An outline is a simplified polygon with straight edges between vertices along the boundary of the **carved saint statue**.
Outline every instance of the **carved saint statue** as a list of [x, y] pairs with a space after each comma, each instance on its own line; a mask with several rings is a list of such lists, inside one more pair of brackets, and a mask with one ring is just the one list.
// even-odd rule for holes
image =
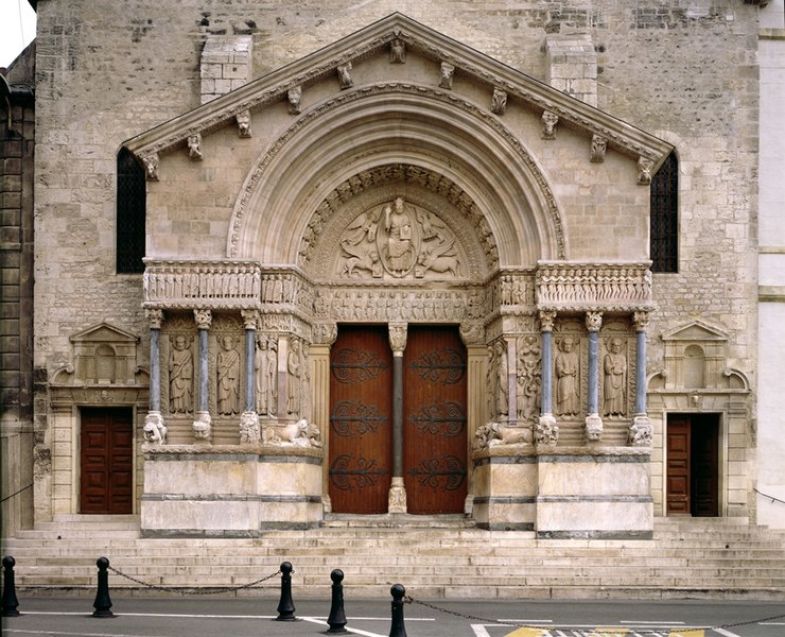
[[604, 358], [604, 414], [610, 416], [622, 416], [625, 412], [625, 395], [627, 364], [626, 357], [622, 352], [623, 344], [622, 339], [615, 337], [610, 340], [609, 351]]
[[287, 360], [287, 370], [288, 374], [287, 391], [287, 414], [298, 415], [300, 410], [301, 384], [303, 374], [299, 339], [291, 339]]
[[493, 345], [488, 347], [490, 358], [487, 377], [487, 385], [490, 391], [489, 398], [489, 417], [492, 419], [501, 419], [508, 415], [508, 365], [506, 348], [503, 341], [499, 340]]
[[171, 352], [169, 366], [170, 396], [170, 410], [171, 414], [188, 413], [192, 410], [193, 378], [194, 369], [193, 360], [193, 354], [185, 336], [177, 335], [174, 340], [174, 347]]
[[234, 347], [234, 342], [232, 336], [226, 335], [221, 340], [222, 351], [217, 355], [217, 410], [219, 414], [226, 415], [236, 414], [240, 412], [240, 372], [241, 366], [240, 355]]
[[277, 354], [274, 341], [268, 341], [267, 337], [263, 335], [258, 338], [255, 361], [256, 381], [256, 405], [258, 414], [275, 415], [276, 411], [276, 388], [277, 366]]
[[386, 239], [383, 245], [383, 258], [389, 272], [397, 277], [403, 276], [409, 272], [414, 264], [416, 256], [416, 251], [414, 243], [413, 219], [406, 207], [402, 197], [397, 197], [394, 201], [392, 206], [388, 205], [384, 207], [384, 229], [386, 233]]
[[559, 351], [555, 359], [557, 410], [558, 415], [577, 415], [579, 411], [578, 376], [578, 355], [575, 349], [575, 339], [571, 336], [564, 336], [559, 344]]

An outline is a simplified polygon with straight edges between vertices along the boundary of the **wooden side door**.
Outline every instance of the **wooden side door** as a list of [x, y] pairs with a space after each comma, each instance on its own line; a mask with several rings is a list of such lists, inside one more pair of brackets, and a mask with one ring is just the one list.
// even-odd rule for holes
[[688, 417], [668, 418], [667, 429], [667, 457], [666, 478], [667, 500], [666, 515], [689, 515], [691, 511], [691, 477], [690, 473], [691, 447], [691, 423]]
[[719, 516], [719, 426], [717, 414], [710, 414], [694, 417], [691, 436], [692, 446], [691, 460], [692, 472], [691, 486], [692, 496], [692, 512], [694, 516], [709, 517]]
[[132, 514], [133, 460], [133, 433], [132, 410], [124, 408], [82, 408], [81, 413], [81, 469], [80, 512], [84, 514]]
[[407, 511], [413, 514], [432, 514], [463, 513], [467, 488], [467, 404], [466, 351], [455, 327], [409, 326], [404, 357], [403, 407], [404, 447], [404, 478], [407, 494]]
[[392, 355], [385, 326], [357, 327], [340, 327], [337, 340], [331, 349], [330, 375], [329, 491], [333, 511], [337, 513], [377, 514], [387, 512], [392, 465]]

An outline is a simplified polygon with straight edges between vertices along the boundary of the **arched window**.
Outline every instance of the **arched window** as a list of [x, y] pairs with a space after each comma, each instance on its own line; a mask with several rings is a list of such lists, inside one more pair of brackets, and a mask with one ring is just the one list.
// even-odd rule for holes
[[652, 179], [650, 190], [650, 255], [652, 262], [652, 272], [678, 273], [678, 159], [674, 151], [670, 154]]
[[117, 273], [141, 273], [144, 269], [143, 259], [145, 250], [146, 185], [144, 169], [127, 149], [123, 148], [118, 154], [117, 163], [116, 268]]

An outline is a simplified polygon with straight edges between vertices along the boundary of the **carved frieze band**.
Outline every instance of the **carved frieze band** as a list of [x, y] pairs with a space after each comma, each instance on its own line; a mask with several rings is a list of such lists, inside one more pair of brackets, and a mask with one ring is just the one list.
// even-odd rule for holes
[[540, 263], [536, 276], [537, 308], [561, 311], [589, 311], [593, 310], [630, 312], [651, 310], [654, 306], [652, 295], [652, 281], [648, 263], [602, 264], [574, 263]]

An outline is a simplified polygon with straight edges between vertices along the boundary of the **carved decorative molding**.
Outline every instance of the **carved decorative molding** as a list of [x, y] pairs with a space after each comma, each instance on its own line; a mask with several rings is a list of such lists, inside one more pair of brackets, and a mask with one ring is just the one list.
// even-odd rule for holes
[[653, 175], [654, 161], [647, 157], [641, 156], [638, 161], [638, 166], [639, 170], [638, 181], [638, 185], [650, 185]]
[[145, 174], [148, 181], [159, 181], [159, 157], [157, 153], [152, 153], [147, 155], [142, 156], [141, 159], [145, 169]]
[[585, 316], [585, 323], [587, 331], [592, 332], [599, 332], [601, 328], [602, 324], [603, 316], [602, 312], [596, 311], [588, 311]]
[[551, 309], [561, 311], [588, 311], [595, 310], [628, 312], [653, 310], [652, 285], [649, 263], [611, 263], [607, 264], [567, 262], [563, 263], [549, 262], [540, 262], [536, 275], [537, 297], [537, 306], [541, 309]]
[[347, 62], [347, 63], [336, 66], [336, 70], [338, 75], [340, 87], [343, 91], [353, 86], [353, 81], [351, 73], [352, 69], [352, 62]]
[[391, 350], [395, 353], [402, 353], [406, 347], [407, 337], [407, 323], [393, 323], [388, 325], [388, 333]]
[[207, 309], [193, 309], [194, 316], [194, 320], [198, 330], [209, 330], [211, 326], [212, 322], [212, 312]]
[[200, 133], [196, 133], [188, 136], [187, 141], [187, 145], [189, 157], [192, 160], [203, 160], [203, 155], [201, 147], [202, 141], [202, 137]]
[[250, 110], [246, 109], [236, 114], [235, 118], [239, 137], [244, 138], [248, 138], [252, 137], [251, 122], [251, 117]]
[[551, 140], [555, 139], [555, 128], [559, 120], [559, 116], [555, 113], [547, 110], [543, 112], [541, 119], [543, 125], [542, 134], [542, 139]]
[[298, 85], [289, 89], [287, 93], [288, 112], [293, 115], [298, 115], [301, 111], [301, 101], [303, 89], [301, 85]]
[[495, 87], [493, 91], [490, 108], [491, 112], [497, 115], [504, 115], [507, 105], [507, 95], [506, 91]]
[[405, 44], [400, 38], [394, 38], [390, 44], [390, 62], [393, 63], [401, 64], [405, 63], [405, 59], [406, 53]]
[[181, 309], [207, 308], [220, 309], [253, 309], [259, 307], [262, 288], [261, 268], [258, 262], [250, 261], [228, 261], [164, 260], [146, 259], [143, 280], [144, 306], [152, 308]]
[[650, 312], [646, 311], [636, 311], [633, 315], [633, 324], [636, 331], [645, 331], [648, 327], [650, 320]]
[[258, 326], [260, 318], [260, 314], [258, 310], [241, 310], [240, 314], [242, 318], [245, 331], [246, 330], [256, 330]]
[[150, 329], [160, 329], [163, 321], [164, 315], [163, 311], [160, 309], [151, 309], [149, 308], [145, 310], [145, 316], [149, 324]]
[[[453, 94], [429, 87], [414, 84], [390, 82], [366, 87], [343, 93], [308, 110], [267, 150], [248, 177], [235, 207], [230, 225], [227, 253], [231, 258], [238, 254], [243, 223], [251, 208], [255, 192], [265, 173], [286, 144], [305, 126], [331, 109], [362, 99], [372, 94], [404, 93], [421, 97], [425, 95], [453, 105], [478, 117], [499, 133], [517, 154], [521, 164], [527, 168], [537, 185], [544, 200], [546, 213], [550, 218], [558, 258], [565, 258], [565, 242], [560, 213], [553, 192], [539, 167], [529, 155], [518, 138], [509, 131], [496, 117], [472, 103]], [[487, 241], [492, 240], [492, 234], [487, 230]], [[486, 231], [481, 227], [481, 234], [486, 238]]]
[[596, 134], [592, 136], [591, 145], [591, 154], [590, 161], [596, 163], [600, 163], [604, 162], [607, 149], [607, 139]]
[[552, 332], [553, 330], [556, 317], [556, 312], [551, 310], [539, 311], [540, 330], [543, 332]]

